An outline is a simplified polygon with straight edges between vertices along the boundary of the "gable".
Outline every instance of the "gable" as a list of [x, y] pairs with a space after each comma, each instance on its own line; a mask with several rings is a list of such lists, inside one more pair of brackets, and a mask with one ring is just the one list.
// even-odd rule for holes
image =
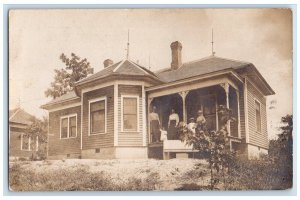
[[14, 123], [21, 124], [30, 125], [33, 121], [35, 117], [34, 116], [19, 108], [13, 112], [10, 112], [11, 116], [10, 115], [9, 121], [10, 123]]

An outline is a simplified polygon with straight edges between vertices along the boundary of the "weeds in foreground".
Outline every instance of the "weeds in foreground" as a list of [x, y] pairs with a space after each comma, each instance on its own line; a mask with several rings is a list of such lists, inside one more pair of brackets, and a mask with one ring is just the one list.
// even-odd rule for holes
[[132, 177], [128, 178], [124, 183], [118, 182], [114, 182], [110, 174], [102, 172], [90, 172], [88, 167], [79, 166], [74, 169], [61, 169], [54, 172], [37, 172], [31, 169], [23, 169], [19, 163], [15, 163], [11, 165], [9, 172], [9, 183], [11, 191], [145, 191], [156, 190], [160, 188], [160, 177], [158, 173], [151, 173], [144, 178], [140, 178]]

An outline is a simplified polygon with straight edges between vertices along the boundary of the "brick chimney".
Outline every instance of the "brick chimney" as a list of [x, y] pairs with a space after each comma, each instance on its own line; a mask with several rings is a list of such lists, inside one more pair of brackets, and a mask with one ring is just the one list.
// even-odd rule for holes
[[113, 61], [110, 59], [106, 59], [105, 61], [104, 59], [103, 65], [104, 63], [104, 68], [105, 68], [113, 64]]
[[181, 67], [182, 65], [182, 60], [181, 56], [182, 44], [180, 42], [176, 41], [174, 42], [172, 42], [170, 46], [171, 47], [172, 55], [171, 69], [174, 70], [175, 70]]

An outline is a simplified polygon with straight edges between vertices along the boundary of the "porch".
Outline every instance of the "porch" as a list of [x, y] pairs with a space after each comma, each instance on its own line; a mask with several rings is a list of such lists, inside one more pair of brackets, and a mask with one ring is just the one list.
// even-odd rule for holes
[[[239, 148], [239, 143], [241, 143], [240, 118], [239, 91], [238, 87], [225, 82], [225, 83], [210, 86], [201, 88], [197, 88], [189, 90], [180, 91], [180, 92], [152, 97], [148, 98], [148, 113], [150, 113], [155, 105], [161, 123], [161, 127], [169, 133], [168, 123], [171, 110], [174, 109], [179, 117], [179, 121], [182, 122], [189, 123], [189, 119], [192, 118], [197, 119], [197, 114], [198, 110], [201, 110], [206, 120], [206, 125], [208, 130], [219, 130], [221, 123], [217, 110], [219, 105], [223, 105], [232, 110], [232, 114], [236, 121], [235, 123], [229, 123], [227, 129], [229, 133], [230, 143], [230, 148], [235, 149]], [[149, 157], [162, 159], [195, 157], [195, 151], [192, 146], [189, 146], [179, 140], [179, 136], [173, 140], [166, 139], [160, 142], [154, 142], [152, 132], [149, 128], [148, 133], [149, 137], [148, 139]], [[150, 126], [150, 122], [148, 118], [148, 127]]]

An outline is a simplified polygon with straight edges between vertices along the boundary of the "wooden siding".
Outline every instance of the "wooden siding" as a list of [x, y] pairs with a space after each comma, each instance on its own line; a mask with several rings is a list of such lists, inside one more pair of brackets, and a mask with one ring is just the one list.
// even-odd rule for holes
[[[52, 112], [49, 113], [49, 135], [48, 154], [50, 156], [52, 156], [68, 154], [80, 154], [81, 130], [81, 106], [77, 106], [75, 107], [66, 109]], [[60, 139], [60, 118], [63, 116], [70, 115], [73, 114], [77, 114], [77, 138]]]
[[[264, 96], [249, 82], [247, 82], [247, 88], [248, 94], [247, 99], [248, 109], [248, 113], [249, 143], [260, 147], [267, 148], [268, 148], [268, 141], [267, 126], [266, 105], [266, 101]], [[261, 105], [261, 123], [262, 121], [261, 129], [261, 133], [256, 132], [256, 120], [255, 103], [255, 99], [259, 101]]]
[[244, 93], [242, 89], [240, 89], [239, 94], [239, 99], [240, 115], [240, 128], [241, 138], [245, 138], [246, 137], [245, 134], [245, 117], [244, 102]]
[[32, 154], [36, 153], [36, 151], [32, 151], [21, 150], [21, 132], [16, 132], [11, 130], [9, 134], [10, 134], [9, 149], [9, 157], [21, 157], [28, 158], [32, 156]]
[[[82, 120], [83, 126], [83, 142], [83, 150], [90, 149], [92, 149], [104, 147], [113, 147], [114, 145], [114, 86], [110, 86], [99, 89], [91, 91], [83, 94], [83, 122]], [[107, 109], [107, 131], [105, 134], [89, 135], [89, 100], [95, 99], [101, 97], [106, 97]]]
[[[143, 127], [143, 116], [144, 112], [143, 114], [142, 102], [142, 86], [124, 85], [118, 85], [118, 142], [119, 146], [142, 146], [143, 144], [143, 133], [142, 135]], [[135, 95], [139, 96], [139, 123], [138, 132], [122, 132], [121, 127], [121, 99], [121, 95]]]

